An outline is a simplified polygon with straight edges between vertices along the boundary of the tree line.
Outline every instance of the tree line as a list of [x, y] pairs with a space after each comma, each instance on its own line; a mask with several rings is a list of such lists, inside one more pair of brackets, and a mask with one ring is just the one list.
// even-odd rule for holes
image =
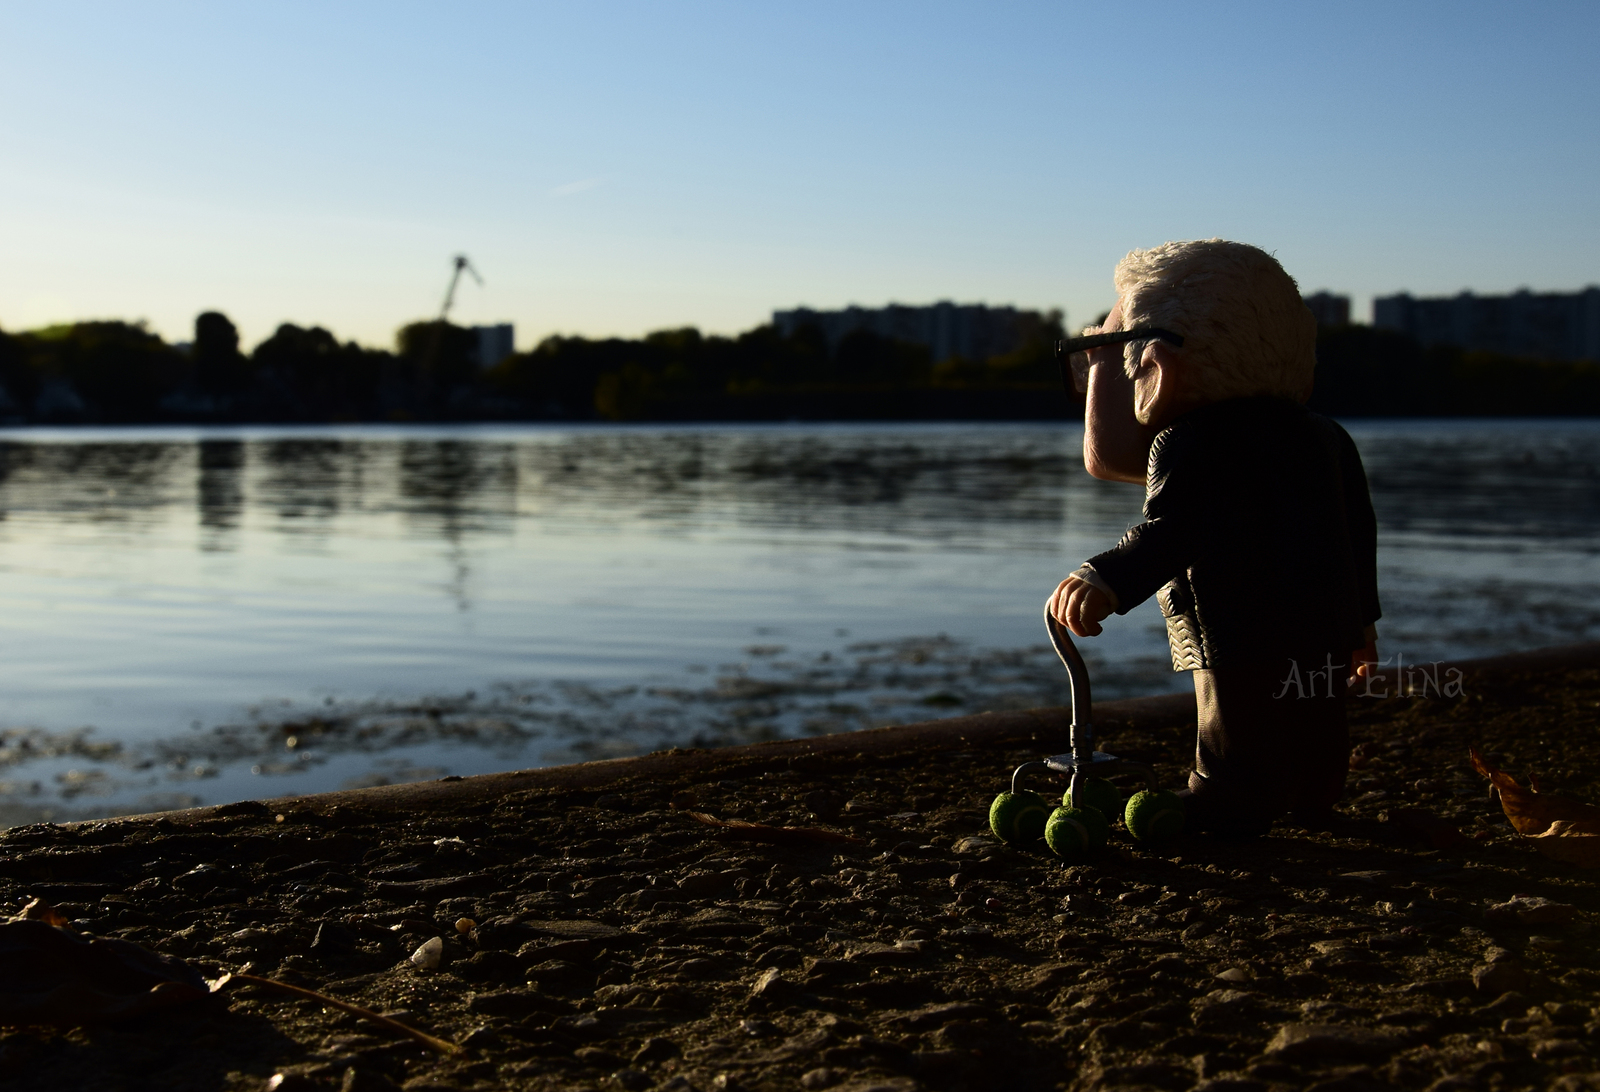
[[[932, 360], [927, 347], [858, 330], [830, 346], [814, 326], [784, 336], [768, 324], [732, 337], [708, 336], [693, 328], [659, 331], [638, 339], [554, 337], [483, 369], [476, 360], [477, 338], [471, 330], [441, 321], [415, 322], [400, 328], [392, 352], [340, 341], [324, 328], [285, 324], [246, 354], [233, 323], [217, 311], [200, 314], [188, 346], [171, 345], [140, 324], [115, 321], [80, 322], [0, 335], [0, 420], [10, 423], [304, 422], [517, 420], [618, 421], [899, 419], [1060, 419], [1081, 415], [1081, 403], [1063, 396], [1052, 344], [1062, 335], [1059, 314], [1041, 316], [1019, 331], [1017, 350], [984, 360]], [[1405, 334], [1347, 325], [1321, 332], [1314, 408], [1338, 416], [1600, 416], [1600, 364], [1541, 361], [1419, 345]]]
[[1424, 347], [1407, 334], [1358, 324], [1324, 330], [1319, 336], [1316, 384], [1309, 406], [1324, 414], [1343, 417], [1553, 417], [1600, 416], [1600, 361], [1547, 360], [1468, 350], [1449, 345]]

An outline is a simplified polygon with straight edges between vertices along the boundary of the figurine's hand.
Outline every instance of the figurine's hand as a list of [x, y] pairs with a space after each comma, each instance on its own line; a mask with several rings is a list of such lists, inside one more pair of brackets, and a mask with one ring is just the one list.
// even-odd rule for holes
[[1378, 656], [1375, 636], [1369, 636], [1366, 646], [1351, 653], [1350, 662], [1350, 674], [1347, 682], [1349, 686], [1356, 686], [1361, 679], [1373, 677], [1379, 671]]
[[1092, 585], [1073, 575], [1062, 582], [1049, 599], [1047, 608], [1052, 617], [1079, 637], [1098, 636], [1102, 631], [1100, 621], [1112, 614], [1112, 606], [1106, 595]]

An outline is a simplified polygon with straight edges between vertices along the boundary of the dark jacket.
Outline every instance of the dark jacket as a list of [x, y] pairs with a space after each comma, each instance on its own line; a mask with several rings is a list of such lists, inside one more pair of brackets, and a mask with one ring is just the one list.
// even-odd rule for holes
[[1149, 455], [1144, 522], [1130, 529], [1116, 547], [1089, 562], [1118, 595], [1120, 615], [1158, 592], [1177, 671], [1295, 658], [1320, 666], [1328, 653], [1339, 662], [1365, 644], [1364, 629], [1381, 615], [1376, 583], [1376, 524], [1361, 460], [1348, 434], [1336, 423], [1285, 399], [1257, 397], [1228, 400], [1189, 411], [1156, 436]]

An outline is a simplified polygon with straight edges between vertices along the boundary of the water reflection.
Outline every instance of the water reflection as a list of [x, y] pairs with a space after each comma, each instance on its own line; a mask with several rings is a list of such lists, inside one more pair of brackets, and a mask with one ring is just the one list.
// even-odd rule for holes
[[1007, 525], [1050, 533], [1068, 513], [1081, 523], [1122, 525], [1139, 504], [1130, 491], [1084, 477], [1072, 438], [1059, 431], [1034, 428], [978, 433], [954, 427], [947, 433], [909, 439], [892, 435], [715, 432], [699, 434], [591, 433], [568, 436], [559, 443], [525, 447], [519, 454], [531, 485], [524, 494], [552, 515], [566, 508], [590, 509], [619, 519], [669, 522], [699, 518], [736, 520], [753, 526], [867, 532], [940, 538], [976, 536], [986, 527]]
[[[342, 514], [401, 513], [409, 532], [447, 539], [506, 532], [523, 509], [551, 516], [664, 522], [733, 519], [771, 526], [959, 537], [994, 524], [1057, 526], [1066, 515], [1090, 524], [1122, 523], [1138, 505], [1128, 490], [1084, 477], [1072, 442], [1056, 430], [1025, 428], [977, 435], [965, 427], [913, 440], [890, 435], [648, 431], [644, 430], [529, 432], [513, 436], [395, 438], [352, 435], [208, 436], [182, 441], [130, 437], [119, 442], [0, 442], [0, 509], [41, 513], [60, 521], [133, 519], [136, 513], [193, 504], [200, 526], [219, 533], [235, 530], [248, 507], [273, 515], [282, 534], [326, 534]], [[198, 467], [198, 478], [188, 479], [184, 464]]]
[[360, 447], [335, 438], [292, 437], [259, 443], [262, 477], [256, 485], [260, 507], [273, 513], [279, 533], [315, 536], [330, 533], [332, 520], [345, 508], [347, 493], [359, 507], [360, 485], [367, 453]]
[[[207, 434], [180, 439], [126, 432], [113, 439], [0, 440], [0, 512], [57, 525], [84, 523], [152, 529], [165, 513], [192, 506], [207, 549], [226, 549], [250, 511], [271, 517], [275, 535], [339, 535], [387, 514], [399, 515], [405, 534], [454, 543], [510, 533], [520, 520], [638, 523], [665, 526], [735, 523], [753, 528], [856, 532], [945, 541], [981, 542], [1000, 530], [1007, 548], [1051, 548], [1062, 525], [1093, 532], [1119, 529], [1138, 517], [1138, 491], [1085, 476], [1071, 430], [1042, 426], [958, 427], [942, 429], [467, 430], [411, 436], [355, 431]], [[1582, 422], [1546, 425], [1357, 424], [1383, 533], [1392, 541], [1428, 536], [1488, 540], [1533, 550], [1553, 537], [1576, 549], [1593, 548], [1600, 505], [1600, 430]]]
[[164, 442], [146, 443], [104, 442], [47, 444], [0, 441], [0, 508], [11, 514], [35, 514], [63, 520], [137, 525], [148, 523], [152, 511], [189, 500], [190, 489], [184, 480], [183, 467], [193, 465], [193, 444]]
[[243, 508], [244, 496], [242, 474], [245, 463], [245, 445], [237, 439], [206, 439], [196, 444], [199, 470], [197, 500], [200, 526], [207, 532], [202, 539], [202, 549], [208, 551], [232, 549], [232, 532], [238, 527]]
[[516, 511], [518, 472], [515, 449], [510, 443], [470, 442], [453, 439], [407, 442], [400, 447], [398, 491], [409, 525], [426, 533], [439, 535], [452, 543], [469, 534], [506, 532]]
[[1595, 545], [1600, 509], [1600, 432], [1593, 422], [1544, 422], [1476, 423], [1423, 424], [1410, 433], [1370, 426], [1354, 428], [1367, 464], [1381, 527], [1392, 536], [1417, 533], [1453, 537], [1519, 538], [1535, 548], [1539, 540], [1556, 537], [1583, 548]]
[[[1062, 700], [1060, 670], [1040, 641], [1039, 604], [1058, 578], [1139, 518], [1140, 491], [1084, 475], [1076, 431], [1054, 425], [525, 429], [521, 428], [12, 432], [0, 439], [0, 789], [3, 814], [72, 814], [323, 789], [432, 771], [468, 773], [682, 744], [752, 740]], [[1600, 637], [1600, 424], [1385, 422], [1351, 427], [1367, 463], [1380, 520], [1384, 646], [1417, 661]], [[1159, 618], [1141, 607], [1088, 645], [1099, 697], [1174, 689]]]

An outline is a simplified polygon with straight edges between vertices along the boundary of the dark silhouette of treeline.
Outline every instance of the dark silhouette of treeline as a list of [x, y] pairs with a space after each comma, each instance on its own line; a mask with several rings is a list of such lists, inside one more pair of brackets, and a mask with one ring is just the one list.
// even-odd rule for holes
[[[241, 350], [237, 330], [224, 315], [209, 311], [196, 319], [194, 340], [186, 346], [168, 344], [139, 324], [98, 320], [0, 336], [0, 420], [9, 423], [86, 423], [591, 420], [636, 421], [948, 419], [1056, 419], [1080, 416], [1081, 402], [1063, 396], [1052, 346], [1062, 331], [1052, 316], [1021, 331], [1016, 351], [980, 361], [931, 359], [928, 348], [859, 330], [830, 346], [814, 326], [785, 337], [766, 325], [733, 337], [707, 336], [692, 328], [661, 331], [640, 339], [555, 337], [484, 369], [476, 359], [478, 340], [469, 329], [438, 321], [410, 323], [399, 331], [394, 352], [342, 342], [326, 330], [284, 324], [247, 354]], [[1314, 409], [1340, 416], [1600, 416], [1600, 367], [1593, 362], [1546, 362], [1420, 345], [1404, 334], [1347, 325], [1322, 332]]]
[[1309, 406], [1321, 413], [1342, 417], [1441, 417], [1600, 416], [1600, 361], [1553, 361], [1466, 350], [1446, 344], [1424, 348], [1414, 338], [1400, 332], [1358, 325], [1326, 329], [1319, 333], [1316, 384]]
[[733, 337], [707, 336], [692, 328], [656, 332], [641, 339], [550, 337], [533, 349], [481, 369], [474, 332], [442, 321], [416, 322], [400, 329], [393, 352], [341, 342], [326, 330], [285, 324], [247, 354], [240, 349], [238, 331], [224, 315], [211, 311], [197, 317], [192, 343], [172, 346], [140, 325], [113, 321], [83, 322], [0, 337], [0, 420], [54, 423], [543, 420], [726, 420], [1062, 417], [1075, 412], [1061, 393], [1052, 345], [1062, 335], [1058, 322], [1044, 317], [1021, 330], [1017, 351], [982, 361], [932, 361], [926, 347], [858, 331], [830, 347], [813, 327], [786, 337], [767, 325]]

